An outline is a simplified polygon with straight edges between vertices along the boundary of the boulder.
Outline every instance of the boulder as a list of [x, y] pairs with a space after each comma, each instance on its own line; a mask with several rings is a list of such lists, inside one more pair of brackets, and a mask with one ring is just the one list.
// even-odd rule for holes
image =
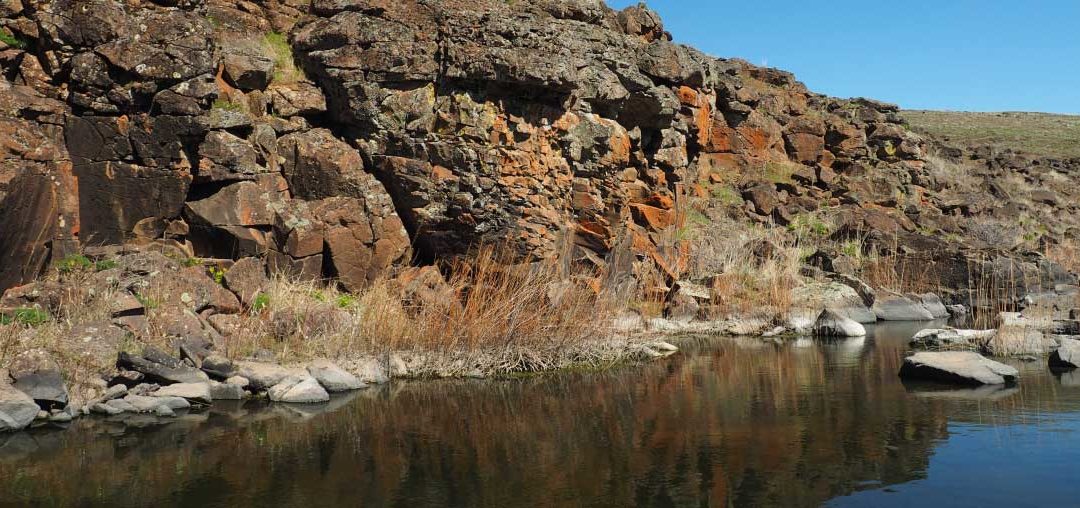
[[911, 297], [913, 301], [917, 301], [929, 312], [934, 319], [942, 319], [950, 317], [950, 313], [940, 298], [935, 294], [929, 293], [918, 295], [914, 295]]
[[942, 329], [927, 329], [917, 332], [909, 343], [913, 348], [930, 349], [965, 350], [982, 350], [986, 349], [989, 341], [994, 337], [996, 330], [960, 330], [953, 328], [946, 328]]
[[43, 409], [62, 408], [66, 406], [69, 399], [67, 389], [58, 364], [51, 354], [41, 349], [35, 349], [18, 354], [8, 368], [10, 377], [13, 381], [12, 386], [33, 398]]
[[249, 387], [255, 391], [261, 391], [266, 390], [278, 384], [283, 380], [290, 377], [304, 378], [309, 376], [306, 370], [285, 367], [272, 363], [249, 361], [235, 361], [236, 375], [246, 378], [249, 382]]
[[242, 386], [234, 384], [226, 383], [212, 382], [210, 386], [210, 395], [215, 400], [242, 400], [245, 396], [245, 391]]
[[247, 257], [236, 261], [225, 273], [223, 282], [228, 289], [234, 293], [245, 307], [251, 307], [256, 297], [261, 293], [266, 291], [270, 281], [267, 275], [265, 263], [260, 259], [252, 257]]
[[929, 321], [935, 319], [934, 315], [924, 307], [921, 301], [917, 302], [904, 296], [896, 294], [881, 292], [876, 298], [872, 309], [879, 321]]
[[180, 397], [194, 403], [206, 405], [212, 403], [213, 399], [211, 395], [210, 386], [209, 382], [202, 382], [200, 383], [178, 383], [164, 386], [152, 394], [154, 397]]
[[231, 360], [219, 355], [210, 355], [203, 359], [201, 366], [201, 370], [214, 378], [221, 379], [226, 379], [231, 377], [236, 373], [236, 368]]
[[122, 399], [135, 408], [136, 412], [145, 413], [153, 412], [160, 407], [166, 407], [172, 410], [185, 409], [190, 407], [190, 403], [184, 398], [168, 396], [152, 396], [129, 394]]
[[866, 330], [863, 325], [836, 312], [830, 309], [824, 309], [818, 317], [813, 326], [813, 332], [815, 336], [822, 337], [861, 337], [866, 336]]
[[7, 384], [5, 380], [0, 379], [0, 432], [20, 430], [30, 425], [34, 420], [40, 410], [39, 406], [31, 397]]
[[171, 366], [153, 361], [141, 356], [137, 356], [124, 352], [118, 354], [117, 368], [134, 371], [141, 373], [147, 381], [166, 385], [177, 383], [206, 383], [210, 378], [203, 372], [193, 367], [181, 364]]
[[1070, 370], [1080, 367], [1080, 340], [1068, 338], [1064, 338], [1060, 340], [1060, 345], [1055, 351], [1050, 354], [1048, 362], [1051, 369], [1058, 370]]
[[363, 382], [369, 384], [381, 384], [389, 381], [389, 377], [386, 369], [383, 363], [374, 358], [368, 358], [357, 362], [355, 371], [358, 378]]
[[977, 353], [957, 351], [955, 352], [918, 352], [904, 359], [899, 375], [904, 378], [955, 384], [975, 385], [1012, 383], [1018, 379], [1018, 371], [1013, 367], [986, 358]]
[[330, 393], [340, 392], [354, 390], [363, 388], [367, 385], [354, 375], [346, 371], [328, 360], [321, 359], [313, 362], [307, 368], [308, 372]]
[[269, 389], [268, 393], [270, 400], [275, 402], [298, 403], [316, 403], [329, 401], [329, 395], [316, 379], [310, 376], [306, 377], [291, 376], [284, 379]]
[[818, 317], [822, 309], [828, 309], [833, 311], [838, 315], [862, 324], [877, 322], [877, 316], [865, 305], [863, 296], [859, 294], [857, 290], [846, 284], [839, 282], [812, 282], [795, 288], [792, 292], [792, 314], [798, 314], [808, 321]]

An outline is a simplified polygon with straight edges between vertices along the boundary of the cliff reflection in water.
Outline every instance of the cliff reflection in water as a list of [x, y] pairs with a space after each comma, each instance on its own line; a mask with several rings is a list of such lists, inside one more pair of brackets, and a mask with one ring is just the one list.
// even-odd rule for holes
[[758, 340], [713, 339], [683, 346], [683, 352], [668, 360], [600, 373], [567, 373], [517, 380], [452, 381], [401, 383], [362, 392], [319, 409], [255, 404], [219, 405], [204, 413], [185, 415], [173, 421], [82, 419], [67, 431], [37, 431], [0, 437], [0, 506], [52, 505], [201, 506], [813, 506], [859, 489], [923, 478], [936, 442], [947, 437], [948, 419], [1009, 420], [1035, 412], [1062, 410], [1057, 379], [1036, 369], [1026, 372], [1021, 389], [1001, 394], [926, 390], [902, 385], [896, 376], [911, 327], [902, 327], [890, 338], [879, 329], [875, 339], [823, 343], [801, 340], [780, 345]]

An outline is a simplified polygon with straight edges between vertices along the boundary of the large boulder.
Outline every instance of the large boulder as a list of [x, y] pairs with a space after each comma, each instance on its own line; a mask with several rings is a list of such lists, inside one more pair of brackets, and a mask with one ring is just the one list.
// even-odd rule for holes
[[1016, 381], [1019, 374], [1016, 368], [986, 358], [977, 353], [957, 351], [955, 352], [918, 352], [904, 359], [899, 374], [902, 378], [955, 384], [976, 385], [1012, 383]]
[[346, 371], [330, 361], [321, 359], [313, 362], [307, 367], [308, 372], [330, 393], [354, 390], [366, 387], [366, 384], [354, 375]]
[[18, 354], [8, 368], [10, 376], [13, 382], [12, 386], [33, 398], [42, 407], [48, 409], [59, 409], [65, 407], [68, 402], [68, 392], [58, 362], [47, 352], [40, 349], [35, 349]]
[[213, 401], [209, 382], [201, 382], [199, 383], [180, 383], [164, 386], [152, 394], [154, 397], [179, 397], [194, 403], [205, 405], [209, 404]]
[[139, 356], [124, 352], [118, 354], [117, 367], [121, 369], [141, 373], [147, 381], [167, 385], [177, 383], [209, 383], [209, 376], [200, 370], [181, 363], [169, 361], [155, 355], [144, 354]]
[[1048, 362], [1051, 368], [1057, 370], [1070, 370], [1080, 367], [1080, 340], [1069, 338], [1064, 338], [1060, 340], [1060, 345], [1055, 351], [1050, 354]]
[[267, 390], [270, 400], [275, 402], [296, 403], [317, 403], [329, 401], [329, 395], [314, 377], [307, 376], [303, 377], [295, 376], [289, 376]]
[[862, 337], [866, 335], [866, 330], [863, 325], [830, 309], [824, 309], [818, 317], [813, 326], [813, 332], [815, 336], [822, 337]]
[[921, 301], [915, 301], [902, 295], [882, 292], [877, 295], [872, 309], [879, 320], [884, 321], [929, 321], [935, 319], [935, 315], [925, 308]]
[[8, 384], [5, 379], [0, 379], [0, 432], [20, 430], [26, 427], [32, 423], [40, 410], [38, 404], [29, 396]]
[[877, 315], [865, 305], [865, 299], [851, 286], [838, 282], [813, 282], [792, 289], [792, 313], [809, 314], [809, 319], [815, 319], [823, 309], [830, 309], [836, 314], [862, 324], [877, 322]]
[[305, 369], [290, 368], [271, 363], [251, 361], [238, 361], [234, 363], [235, 369], [235, 374], [247, 379], [252, 390], [259, 391], [265, 390], [278, 384], [285, 379], [290, 377], [301, 378], [310, 377]]

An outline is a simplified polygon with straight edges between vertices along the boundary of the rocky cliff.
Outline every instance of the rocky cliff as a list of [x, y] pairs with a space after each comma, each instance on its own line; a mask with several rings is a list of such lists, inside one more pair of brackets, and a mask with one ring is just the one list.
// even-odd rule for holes
[[[597, 0], [281, 0], [1, 0], [0, 97], [0, 289], [28, 282], [68, 255], [120, 244], [150, 245], [183, 257], [228, 258], [261, 255], [272, 269], [315, 278], [336, 277], [346, 289], [359, 288], [395, 266], [452, 258], [481, 243], [508, 245], [523, 259], [565, 255], [579, 265], [602, 266], [620, 259], [654, 263], [673, 281], [681, 276], [688, 253], [677, 234], [694, 199], [742, 221], [783, 227], [825, 209], [839, 222], [826, 233], [837, 242], [857, 237], [871, 250], [895, 252], [932, 265], [956, 300], [980, 283], [977, 274], [1023, 270], [1023, 290], [1074, 280], [1037, 251], [1076, 232], [1076, 164], [1039, 160], [987, 161], [980, 172], [960, 178], [946, 170], [970, 157], [909, 131], [893, 106], [863, 99], [843, 100], [811, 93], [789, 73], [710, 56], [673, 42], [656, 14], [641, 5], [616, 12]], [[814, 257], [821, 268], [838, 271], [839, 247]], [[1007, 242], [997, 233], [1015, 230]]]

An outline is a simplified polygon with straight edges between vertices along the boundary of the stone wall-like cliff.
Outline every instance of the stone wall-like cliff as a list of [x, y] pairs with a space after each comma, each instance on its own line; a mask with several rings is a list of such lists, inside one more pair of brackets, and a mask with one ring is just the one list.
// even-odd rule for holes
[[[501, 1], [347, 0], [230, 1], [226, 0], [1, 0], [5, 41], [0, 43], [0, 148], [0, 289], [29, 281], [67, 253], [120, 243], [152, 244], [190, 256], [235, 258], [259, 253], [275, 269], [316, 277], [337, 277], [346, 288], [359, 288], [392, 266], [459, 256], [478, 243], [510, 244], [523, 257], [551, 256], [570, 243], [574, 262], [600, 264], [622, 250], [653, 261], [675, 279], [682, 254], [671, 232], [681, 226], [683, 199], [733, 193], [729, 209], [739, 218], [781, 226], [825, 206], [844, 219], [836, 235], [864, 235], [877, 245], [940, 263], [951, 288], [969, 286], [971, 252], [989, 250], [1032, 268], [1051, 283], [1070, 277], [1036, 256], [980, 241], [981, 218], [1009, 221], [1020, 211], [1046, 226], [1049, 241], [1069, 234], [1077, 210], [1071, 185], [1057, 185], [1054, 196], [1015, 194], [985, 175], [984, 183], [961, 189], [940, 175], [941, 159], [928, 157], [929, 142], [905, 128], [895, 107], [868, 100], [840, 100], [811, 93], [788, 73], [715, 57], [672, 42], [656, 14], [641, 6], [614, 11], [598, 0]], [[1030, 190], [1043, 178], [1075, 182], [1075, 166], [1026, 174]]]

